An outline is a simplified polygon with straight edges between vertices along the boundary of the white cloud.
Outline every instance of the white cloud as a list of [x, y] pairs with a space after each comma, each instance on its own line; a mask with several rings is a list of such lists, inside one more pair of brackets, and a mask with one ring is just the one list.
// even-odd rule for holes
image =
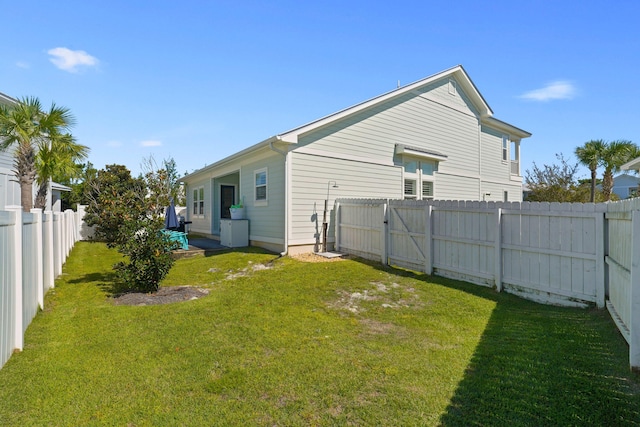
[[99, 63], [98, 59], [88, 54], [87, 52], [79, 50], [74, 51], [64, 47], [58, 47], [49, 50], [47, 53], [51, 56], [50, 60], [54, 65], [60, 69], [74, 73], [78, 71], [78, 67], [85, 66], [95, 66]]
[[30, 67], [30, 64], [26, 62], [22, 61], [17, 61], [15, 65], [20, 68], [27, 69], [31, 68]]
[[153, 147], [162, 146], [162, 142], [157, 140], [147, 140], [140, 142], [140, 145], [144, 147]]
[[107, 142], [107, 146], [115, 148], [123, 146], [121, 145], [123, 144], [119, 141], [112, 140]]
[[530, 91], [520, 96], [522, 98], [537, 101], [544, 101], [568, 99], [572, 99], [576, 94], [576, 89], [572, 83], [567, 81], [554, 81], [542, 88]]

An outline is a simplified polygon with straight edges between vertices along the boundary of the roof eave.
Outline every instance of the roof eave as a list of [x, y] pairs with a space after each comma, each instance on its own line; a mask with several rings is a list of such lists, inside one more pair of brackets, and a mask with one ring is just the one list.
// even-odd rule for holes
[[636, 171], [640, 170], [640, 157], [638, 157], [624, 164], [619, 168], [622, 170], [636, 170]]
[[224, 158], [216, 162], [206, 166], [182, 177], [179, 181], [184, 181], [193, 177], [210, 171], [228, 163], [236, 160], [254, 152], [259, 149], [269, 147], [276, 143], [283, 142], [281, 143], [290, 144], [292, 143], [279, 135], [275, 135], [249, 147]]
[[19, 102], [18, 100], [11, 97], [5, 94], [0, 92], [0, 103], [7, 104], [18, 104]]
[[531, 137], [532, 135], [531, 133], [500, 120], [493, 117], [488, 117], [483, 119], [483, 123], [499, 130], [507, 133], [513, 137], [513, 136], [517, 137], [521, 139]]

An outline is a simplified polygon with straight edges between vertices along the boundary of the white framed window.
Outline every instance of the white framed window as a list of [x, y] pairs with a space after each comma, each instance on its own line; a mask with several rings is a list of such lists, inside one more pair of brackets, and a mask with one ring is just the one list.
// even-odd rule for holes
[[403, 164], [404, 172], [403, 193], [404, 199], [412, 199], [416, 200], [423, 199], [434, 199], [434, 174], [438, 169], [438, 161], [427, 159], [403, 158]]
[[502, 140], [502, 161], [506, 163], [509, 159], [508, 155], [509, 141], [509, 137], [505, 135], [503, 135]]
[[405, 179], [404, 182], [404, 198], [407, 199], [416, 199], [417, 197], [417, 189], [416, 180], [414, 179]]
[[434, 182], [432, 181], [422, 181], [422, 199], [433, 199], [434, 197]]
[[205, 187], [201, 186], [193, 189], [192, 212], [193, 216], [199, 217], [204, 216], [204, 188]]
[[256, 170], [254, 172], [254, 204], [257, 206], [266, 206], [268, 199], [268, 171], [266, 167], [262, 169]]

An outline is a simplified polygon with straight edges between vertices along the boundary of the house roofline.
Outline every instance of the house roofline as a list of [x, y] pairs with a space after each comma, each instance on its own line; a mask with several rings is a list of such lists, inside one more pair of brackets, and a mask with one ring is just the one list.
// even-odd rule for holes
[[440, 72], [393, 90], [369, 99], [298, 127], [292, 129], [279, 135], [283, 141], [291, 143], [297, 143], [298, 136], [318, 128], [326, 124], [357, 113], [394, 98], [405, 94], [426, 85], [450, 75], [458, 77], [466, 93], [470, 94], [472, 102], [477, 106], [482, 118], [493, 116], [493, 112], [486, 101], [473, 82], [462, 65], [458, 65], [449, 69]]
[[486, 101], [461, 64], [393, 90], [369, 99], [298, 127], [268, 138], [260, 142], [182, 177], [181, 181], [186, 180], [249, 154], [258, 149], [266, 147], [270, 148], [276, 143], [283, 143], [288, 145], [297, 144], [299, 135], [315, 130], [327, 124], [373, 107], [381, 103], [410, 92], [433, 82], [449, 76], [456, 76], [463, 88], [479, 111], [481, 120], [513, 135], [523, 138], [530, 137], [530, 133], [492, 117], [493, 112]]
[[5, 104], [18, 104], [19, 102], [18, 100], [7, 95], [1, 92], [0, 93], [0, 102], [1, 102]]
[[619, 168], [622, 170], [640, 170], [640, 157], [638, 157], [624, 164]]
[[257, 149], [268, 148], [275, 143], [283, 142], [281, 138], [277, 135], [266, 139], [256, 144], [250, 146], [242, 150], [204, 167], [182, 177], [180, 181], [186, 180], [195, 176], [217, 168], [225, 164], [252, 153]]
[[497, 119], [493, 117], [487, 117], [481, 121], [485, 124], [507, 132], [511, 135], [516, 136], [520, 138], [525, 138], [530, 137], [533, 135], [529, 132], [514, 126], [501, 120]]

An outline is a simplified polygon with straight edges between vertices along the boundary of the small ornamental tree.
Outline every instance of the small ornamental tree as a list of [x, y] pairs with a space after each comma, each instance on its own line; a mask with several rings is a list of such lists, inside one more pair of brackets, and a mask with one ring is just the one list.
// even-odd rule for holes
[[109, 247], [114, 247], [118, 244], [126, 241], [130, 237], [125, 233], [121, 233], [120, 228], [127, 222], [144, 219], [148, 216], [145, 201], [147, 191], [144, 181], [138, 178], [133, 178], [129, 170], [124, 165], [106, 165], [104, 170], [99, 170], [96, 176], [90, 180], [85, 189], [85, 196], [88, 202], [85, 218], [87, 225], [94, 226], [94, 239], [106, 242]]
[[173, 263], [170, 251], [176, 246], [161, 231], [164, 225], [163, 206], [164, 200], [159, 201], [154, 185], [162, 175], [162, 171], [147, 174], [138, 178], [132, 178], [128, 169], [120, 165], [109, 165], [98, 172], [87, 187], [87, 197], [89, 201], [86, 218], [89, 225], [95, 225], [96, 238], [105, 241], [109, 247], [116, 247], [127, 259], [113, 266], [118, 275], [117, 291], [156, 292], [161, 281], [169, 271]]
[[[578, 168], [578, 164], [570, 164], [568, 160], [561, 154], [555, 154], [560, 164], [544, 165], [540, 168], [534, 161], [532, 170], [527, 170], [525, 176], [525, 183], [529, 189], [530, 193], [527, 198], [527, 201], [540, 202], [580, 202], [585, 203], [591, 200], [590, 186], [585, 185], [581, 185], [576, 178]], [[601, 192], [596, 191], [595, 196], [596, 203], [603, 200]]]
[[130, 237], [117, 246], [120, 253], [128, 257], [128, 262], [122, 261], [113, 266], [118, 275], [118, 291], [156, 292], [159, 288], [161, 280], [169, 273], [174, 261], [171, 255], [171, 250], [174, 244], [168, 240], [167, 236], [159, 231], [162, 226], [162, 219], [156, 218], [148, 218], [128, 221], [120, 228], [120, 232]]

